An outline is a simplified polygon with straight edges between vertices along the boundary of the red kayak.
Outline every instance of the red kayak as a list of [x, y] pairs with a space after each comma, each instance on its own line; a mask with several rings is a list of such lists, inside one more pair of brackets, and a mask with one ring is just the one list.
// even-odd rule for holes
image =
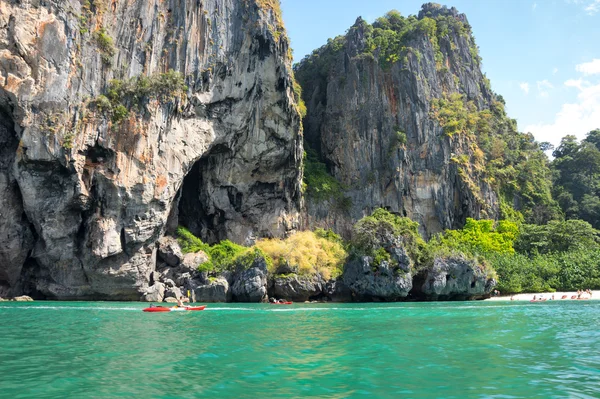
[[151, 306], [153, 307], [144, 308], [143, 311], [146, 312], [160, 312], [181, 311], [199, 311], [204, 310], [206, 306], [202, 306], [192, 307], [188, 306], [184, 307], [173, 307], [155, 306]]
[[272, 305], [289, 305], [293, 304], [293, 302], [289, 302], [289, 301], [287, 302], [271, 302]]

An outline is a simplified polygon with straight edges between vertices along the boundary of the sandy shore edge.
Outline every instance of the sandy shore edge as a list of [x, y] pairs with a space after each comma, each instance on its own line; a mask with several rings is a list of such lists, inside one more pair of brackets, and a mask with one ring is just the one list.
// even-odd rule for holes
[[[567, 295], [567, 299], [564, 300], [572, 300], [571, 297], [573, 296], [577, 296], [577, 292], [556, 292], [552, 293], [526, 293], [516, 294], [512, 295], [513, 301], [529, 301], [533, 299], [533, 297], [540, 298], [540, 296], [549, 300], [554, 296], [554, 300], [563, 300], [561, 298], [565, 295]], [[582, 298], [593, 300], [600, 300], [600, 291], [593, 289], [591, 299], [588, 294], [582, 294]], [[492, 301], [510, 301], [512, 296], [496, 296], [485, 300]]]

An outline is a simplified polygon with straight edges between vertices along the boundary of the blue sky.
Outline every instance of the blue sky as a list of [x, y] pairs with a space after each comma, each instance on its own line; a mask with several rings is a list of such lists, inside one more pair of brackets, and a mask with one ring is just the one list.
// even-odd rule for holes
[[[508, 116], [517, 119], [520, 131], [531, 131], [539, 141], [548, 141], [558, 145], [562, 136], [572, 133], [582, 139], [588, 131], [600, 127], [600, 0], [455, 0], [441, 3], [455, 8], [466, 14], [471, 25], [483, 60], [483, 70], [491, 80], [493, 90], [506, 99]], [[418, 13], [424, 0], [281, 0], [284, 19], [293, 48], [296, 61], [326, 43], [327, 39], [343, 34], [360, 15], [370, 22], [394, 8], [406, 16]]]

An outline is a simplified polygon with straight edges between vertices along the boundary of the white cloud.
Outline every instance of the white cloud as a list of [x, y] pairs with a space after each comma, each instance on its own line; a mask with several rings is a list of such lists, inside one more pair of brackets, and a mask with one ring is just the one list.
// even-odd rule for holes
[[536, 82], [539, 96], [544, 98], [549, 96], [549, 90], [553, 89], [555, 87], [547, 80], [541, 80], [543, 81], [538, 81]]
[[576, 79], [578, 80], [572, 79], [568, 79], [564, 84], [565, 86], [570, 87], [574, 87], [580, 89], [578, 90], [583, 90], [583, 85], [585, 84], [589, 84], [589, 82], [584, 81], [581, 79]]
[[562, 105], [561, 109], [556, 115], [553, 123], [545, 124], [542, 123], [526, 126], [524, 131], [533, 133], [538, 141], [548, 141], [555, 145], [559, 144], [561, 138], [568, 134], [575, 134], [579, 139], [583, 139], [588, 132], [592, 130], [600, 127], [600, 81], [596, 84], [592, 84], [581, 79], [577, 80], [572, 79], [565, 82], [565, 86], [576, 88], [579, 92], [576, 102]]
[[[581, 72], [585, 75], [589, 75], [600, 74], [600, 59], [594, 59], [590, 62], [584, 63], [576, 65], [576, 71]], [[600, 6], [600, 0], [598, 0], [599, 2], [599, 8]]]
[[558, 68], [554, 67], [556, 68], [553, 68], [552, 74], [554, 75], [558, 73], [559, 69], [558, 71]]
[[593, 15], [600, 11], [600, 0], [593, 0], [592, 2], [588, 4], [585, 8], [585, 10], [589, 15]]
[[595, 15], [599, 10], [600, 12], [600, 0], [566, 0], [567, 3], [571, 4], [580, 5], [582, 6], [584, 11], [589, 15]]
[[529, 93], [530, 88], [528, 83], [524, 82], [522, 83], [520, 83], [519, 86], [524, 93], [527, 94]]

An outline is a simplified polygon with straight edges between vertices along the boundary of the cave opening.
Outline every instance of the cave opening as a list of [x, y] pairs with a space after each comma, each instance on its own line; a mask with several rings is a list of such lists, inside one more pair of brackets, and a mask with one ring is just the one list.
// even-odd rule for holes
[[[220, 156], [228, 152], [228, 148], [223, 145], [216, 145], [211, 151], [196, 161], [184, 179], [175, 204], [177, 210], [171, 214], [170, 230], [176, 225], [184, 227], [208, 244], [214, 244], [227, 238], [227, 232], [225, 227], [226, 211], [218, 207], [219, 201], [215, 198], [221, 194], [221, 184], [211, 172], [217, 170], [221, 164]], [[227, 199], [234, 208], [238, 208], [242, 200], [242, 194], [234, 190], [227, 190]]]

